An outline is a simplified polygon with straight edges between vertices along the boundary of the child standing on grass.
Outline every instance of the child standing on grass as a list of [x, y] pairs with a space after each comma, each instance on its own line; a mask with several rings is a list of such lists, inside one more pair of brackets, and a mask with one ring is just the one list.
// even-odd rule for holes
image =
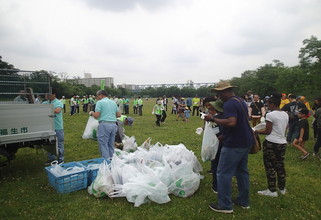
[[186, 109], [184, 111], [185, 120], [187, 123], [190, 117], [190, 110], [187, 106]]
[[[223, 144], [223, 135], [222, 133], [223, 127], [216, 124], [214, 125], [217, 130], [216, 133], [217, 131], [216, 135], [219, 141], [219, 144], [217, 152], [214, 160], [211, 160], [211, 164], [212, 182], [212, 190], [216, 195], [217, 193], [217, 172], [219, 161], [221, 151]], [[216, 115], [214, 116], [217, 118], [223, 119], [223, 102], [219, 99], [215, 100], [217, 101], [212, 101], [208, 103], [210, 105], [206, 105], [206, 107], [208, 110], [208, 114]]]
[[160, 126], [160, 124], [162, 116], [163, 108], [162, 101], [160, 100], [158, 100], [156, 105], [153, 108], [152, 114], [155, 114], [156, 118], [156, 125], [159, 126]]
[[298, 124], [299, 128], [299, 133], [297, 137], [294, 140], [292, 144], [295, 147], [302, 152], [301, 160], [304, 160], [310, 155], [306, 150], [304, 146], [306, 141], [309, 139], [309, 125], [307, 119], [309, 112], [309, 110], [307, 109], [300, 109], [298, 112], [298, 116], [299, 120]]

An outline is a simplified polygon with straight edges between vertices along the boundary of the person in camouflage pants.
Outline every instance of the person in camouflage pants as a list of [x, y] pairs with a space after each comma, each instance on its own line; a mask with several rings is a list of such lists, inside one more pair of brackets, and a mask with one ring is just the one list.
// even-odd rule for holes
[[266, 134], [265, 140], [263, 144], [263, 157], [264, 165], [267, 177], [268, 189], [257, 192], [260, 195], [274, 197], [278, 196], [277, 188], [283, 196], [286, 192], [285, 186], [286, 182], [286, 174], [284, 164], [285, 153], [287, 141], [285, 135], [286, 128], [288, 124], [289, 118], [288, 114], [285, 112], [280, 110], [279, 106], [281, 101], [281, 94], [273, 94], [267, 102], [269, 111], [266, 115], [266, 125], [265, 129], [255, 131], [256, 134]]
[[268, 187], [270, 191], [275, 192], [277, 189], [276, 183], [277, 181], [278, 188], [281, 189], [285, 189], [286, 177], [285, 167], [284, 164], [284, 160], [286, 148], [286, 144], [278, 144], [270, 142], [266, 140], [265, 140], [263, 144], [263, 158], [267, 179]]

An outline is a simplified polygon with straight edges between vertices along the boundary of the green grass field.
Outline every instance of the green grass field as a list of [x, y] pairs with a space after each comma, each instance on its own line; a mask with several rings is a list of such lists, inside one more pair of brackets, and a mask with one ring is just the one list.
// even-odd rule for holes
[[[1, 168], [0, 189], [0, 219], [126, 219], [256, 219], [320, 219], [321, 215], [320, 160], [312, 155], [304, 161], [299, 160], [300, 153], [292, 147], [287, 148], [285, 165], [287, 173], [287, 195], [274, 198], [258, 196], [257, 191], [267, 188], [265, 173], [262, 158], [262, 152], [249, 156], [249, 165], [251, 188], [251, 207], [248, 211], [238, 207], [234, 207], [234, 214], [218, 214], [209, 209], [208, 204], [217, 201], [216, 195], [211, 191], [211, 175], [205, 173], [210, 169], [210, 162], [201, 162], [200, 156], [202, 136], [195, 134], [195, 129], [202, 126], [202, 121], [197, 117], [191, 117], [189, 122], [177, 121], [175, 116], [170, 114], [169, 108], [166, 123], [159, 127], [155, 126], [155, 116], [151, 114], [155, 99], [150, 99], [144, 102], [143, 116], [129, 114], [135, 119], [133, 127], [126, 126], [126, 136], [135, 136], [139, 146], [150, 136], [153, 144], [157, 142], [174, 145], [182, 143], [197, 156], [203, 167], [203, 173], [204, 177], [197, 192], [192, 196], [185, 199], [170, 195], [171, 201], [165, 204], [148, 203], [136, 208], [124, 198], [109, 199], [111, 198], [98, 199], [88, 194], [86, 189], [66, 194], [58, 194], [48, 183], [48, 179], [44, 169], [43, 162], [47, 159], [45, 153], [39, 150], [28, 148], [20, 149], [10, 167]], [[81, 137], [88, 119], [88, 114], [82, 113], [72, 116], [67, 113], [64, 116], [65, 138], [65, 162], [80, 161], [100, 157], [98, 150], [98, 143], [93, 140], [83, 140]], [[236, 196], [237, 188], [235, 180], [233, 180], [233, 195]], [[308, 142], [308, 150], [312, 151], [314, 140]]]

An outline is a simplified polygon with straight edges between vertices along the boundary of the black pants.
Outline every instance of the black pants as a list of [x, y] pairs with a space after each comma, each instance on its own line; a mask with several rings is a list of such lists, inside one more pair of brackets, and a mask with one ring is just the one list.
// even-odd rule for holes
[[219, 162], [220, 154], [222, 148], [222, 144], [219, 144], [218, 150], [216, 154], [215, 159], [211, 161], [211, 165], [212, 179], [213, 179], [212, 182], [212, 189], [217, 192], [217, 170]]
[[199, 115], [199, 106], [193, 106], [193, 109], [192, 116], [194, 116], [195, 110], [198, 117]]
[[124, 105], [124, 110], [125, 114], [129, 114], [129, 105]]
[[83, 112], [87, 112], [88, 108], [88, 104], [83, 104]]
[[75, 107], [77, 106], [71, 106], [70, 111], [70, 115], [76, 114], [75, 113]]
[[155, 115], [156, 117], [156, 125], [159, 126], [160, 126], [161, 119], [162, 115]]
[[142, 116], [142, 111], [143, 105], [139, 105], [138, 108], [139, 117], [140, 116]]
[[318, 134], [317, 123], [315, 120], [313, 124], [312, 123], [313, 129], [314, 138], [317, 138]]
[[133, 106], [133, 114], [137, 114], [137, 106]]
[[165, 120], [167, 116], [166, 112], [164, 109], [162, 112], [161, 122], [165, 122]]
[[318, 128], [317, 131], [317, 139], [314, 146], [314, 153], [318, 153], [321, 146], [321, 128]]

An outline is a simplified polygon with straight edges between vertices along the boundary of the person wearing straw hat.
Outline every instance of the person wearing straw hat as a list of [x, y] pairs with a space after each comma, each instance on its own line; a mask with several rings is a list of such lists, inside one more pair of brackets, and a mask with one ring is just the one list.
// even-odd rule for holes
[[[212, 203], [209, 206], [213, 211], [221, 213], [233, 213], [233, 203], [240, 206], [244, 209], [249, 209], [249, 184], [248, 161], [248, 154], [254, 142], [253, 132], [249, 124], [248, 117], [248, 109], [244, 101], [235, 95], [233, 89], [236, 86], [232, 86], [228, 81], [221, 81], [212, 89], [223, 102], [223, 119], [217, 118], [214, 116], [209, 115], [205, 116], [205, 120], [214, 122], [223, 127], [223, 137], [224, 141], [220, 156], [217, 173], [217, 182], [218, 204]], [[239, 193], [236, 199], [232, 203], [232, 177], [236, 175]]]

